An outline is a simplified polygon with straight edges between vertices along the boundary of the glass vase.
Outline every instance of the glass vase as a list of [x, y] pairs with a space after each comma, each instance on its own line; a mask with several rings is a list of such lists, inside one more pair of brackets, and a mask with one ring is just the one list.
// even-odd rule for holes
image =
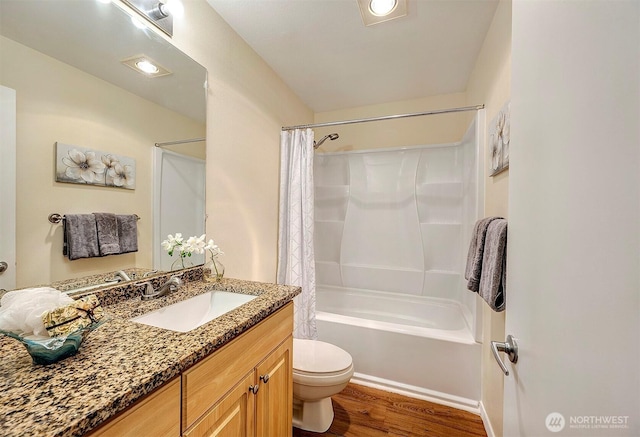
[[207, 261], [203, 267], [203, 280], [206, 282], [216, 282], [220, 281], [223, 277], [225, 268], [223, 264], [216, 258], [212, 258]]
[[193, 267], [191, 260], [184, 257], [179, 257], [172, 263], [171, 267], [171, 271], [181, 270], [182, 269], [186, 268]]

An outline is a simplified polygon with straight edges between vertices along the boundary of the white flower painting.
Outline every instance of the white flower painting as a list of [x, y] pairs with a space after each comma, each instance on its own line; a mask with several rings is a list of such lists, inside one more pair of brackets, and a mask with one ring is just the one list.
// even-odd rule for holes
[[131, 158], [57, 142], [56, 147], [56, 181], [61, 182], [93, 185], [131, 189], [135, 189], [135, 160]]
[[490, 124], [489, 129], [490, 163], [490, 176], [494, 176], [508, 168], [509, 164], [510, 130], [510, 102], [507, 102], [502, 108], [494, 119]]

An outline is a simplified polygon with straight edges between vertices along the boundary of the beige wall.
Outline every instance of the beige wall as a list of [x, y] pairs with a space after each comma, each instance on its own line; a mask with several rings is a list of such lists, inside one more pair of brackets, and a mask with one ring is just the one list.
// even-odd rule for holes
[[[17, 91], [17, 181], [16, 228], [17, 287], [21, 287], [130, 267], [151, 267], [152, 197], [152, 146], [158, 139], [181, 137], [187, 138], [204, 136], [204, 128], [202, 124], [175, 113], [31, 49], [2, 37], [0, 44], [0, 79], [2, 84]], [[46, 219], [51, 214], [101, 212], [136, 213], [142, 218], [139, 222], [139, 253], [71, 261], [62, 256], [62, 225], [51, 225]], [[54, 182], [55, 142], [91, 148], [133, 158], [136, 162], [136, 190], [130, 190]]]
[[[430, 144], [439, 144], [460, 141], [469, 125], [471, 119], [468, 113], [447, 114], [354, 124], [320, 128], [314, 129], [316, 141], [330, 133], [337, 132], [340, 136], [339, 140], [327, 141], [318, 148], [318, 152], [329, 152]], [[410, 113], [466, 106], [466, 93], [457, 93], [410, 100], [371, 105], [315, 114], [315, 123], [347, 120]]]
[[204, 0], [186, 0], [184, 17], [175, 21], [172, 43], [208, 70], [207, 135], [207, 236], [214, 239], [226, 254], [222, 259], [229, 277], [275, 282], [277, 259], [278, 206], [279, 186], [279, 140], [281, 127], [285, 125], [309, 123], [313, 121], [313, 114], [262, 59], [238, 36]]
[[[486, 108], [486, 119], [488, 125], [510, 97], [511, 61], [511, 0], [501, 0], [486, 38], [467, 87], [467, 96], [468, 104], [483, 102]], [[483, 310], [483, 324], [482, 395], [481, 400], [496, 436], [503, 435], [503, 393], [504, 377], [490, 351], [490, 340], [505, 341], [505, 313], [495, 313], [486, 304], [481, 303]], [[488, 177], [489, 157], [488, 147], [485, 151], [485, 216], [499, 215], [507, 218], [509, 169], [494, 177]]]

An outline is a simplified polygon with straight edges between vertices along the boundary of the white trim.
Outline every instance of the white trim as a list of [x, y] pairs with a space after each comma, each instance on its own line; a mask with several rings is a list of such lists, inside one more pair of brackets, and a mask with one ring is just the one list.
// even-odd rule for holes
[[0, 201], [2, 212], [0, 219], [0, 226], [2, 230], [0, 234], [0, 261], [4, 261], [8, 264], [8, 268], [0, 278], [0, 288], [11, 290], [16, 288], [16, 157], [16, 90], [0, 85], [0, 150], [2, 154], [2, 171], [0, 171]]
[[481, 400], [479, 404], [480, 412], [480, 416], [481, 416], [487, 437], [495, 437], [495, 432], [491, 424], [491, 422], [489, 418], [483, 403]]
[[412, 398], [419, 399], [454, 408], [469, 412], [477, 415], [481, 415], [479, 405], [479, 401], [440, 392], [397, 382], [356, 372], [350, 382], [356, 384], [378, 389], [398, 394]]

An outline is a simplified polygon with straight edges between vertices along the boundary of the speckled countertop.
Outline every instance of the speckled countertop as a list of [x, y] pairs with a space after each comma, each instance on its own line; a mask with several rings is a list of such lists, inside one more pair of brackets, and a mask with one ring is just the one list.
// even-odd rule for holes
[[[143, 302], [138, 296], [107, 305], [108, 298], [101, 299], [106, 312], [112, 319], [88, 336], [77, 355], [47, 366], [34, 365], [24, 346], [15, 340], [2, 336], [0, 340], [0, 436], [79, 436], [96, 427], [108, 418], [177, 375], [227, 342], [282, 307], [300, 292], [300, 288], [224, 278], [220, 283], [190, 282], [168, 297]], [[179, 333], [132, 322], [127, 319], [214, 289], [260, 296], [248, 303], [188, 333]]]

